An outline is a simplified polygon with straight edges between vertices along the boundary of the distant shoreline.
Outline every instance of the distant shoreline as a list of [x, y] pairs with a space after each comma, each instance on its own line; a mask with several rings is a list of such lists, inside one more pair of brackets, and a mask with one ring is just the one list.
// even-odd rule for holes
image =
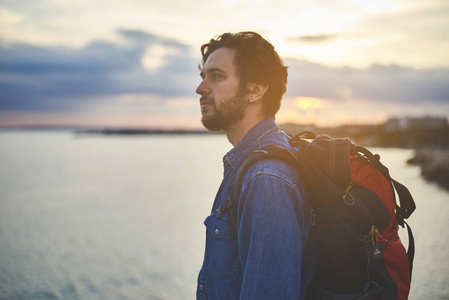
[[[280, 128], [288, 134], [292, 135], [306, 131], [311, 131], [317, 134], [328, 134], [335, 137], [349, 137], [355, 144], [362, 145], [366, 147], [389, 147], [413, 149], [419, 149], [425, 147], [449, 148], [449, 126], [437, 128], [426, 128], [400, 129], [392, 130], [380, 125], [348, 125], [336, 127], [318, 127], [311, 124], [290, 124], [279, 124]], [[212, 135], [223, 134], [223, 132], [211, 132], [204, 129], [182, 129], [126, 128], [72, 127], [68, 126], [64, 127], [40, 126], [28, 126], [26, 127], [1, 127], [0, 131], [69, 131], [78, 134], [109, 135]]]
[[139, 129], [84, 129], [82, 130], [75, 130], [74, 133], [77, 134], [90, 134], [113, 135], [203, 135], [216, 134], [218, 133], [211, 132], [204, 130], [161, 130]]
[[[449, 130], [447, 126], [439, 129], [422, 129], [389, 131], [379, 126], [352, 126], [321, 128], [310, 125], [280, 124], [281, 129], [291, 135], [306, 131], [312, 131], [318, 134], [328, 134], [335, 137], [349, 137], [355, 144], [367, 147], [399, 148], [414, 149], [415, 151], [414, 157], [407, 161], [408, 164], [417, 165], [421, 167], [421, 175], [425, 179], [436, 183], [449, 191]], [[221, 135], [225, 133], [221, 132], [211, 132], [206, 130], [178, 129], [174, 130], [160, 129], [122, 128], [92, 128], [56, 127], [35, 126], [31, 127], [16, 127], [0, 128], [0, 132], [44, 132], [49, 131], [62, 132], [60, 131], [70, 132], [77, 135], [121, 135], [125, 136], [164, 135]]]
[[422, 177], [429, 181], [435, 182], [436, 183], [444, 188], [449, 191], [449, 149], [433, 148], [428, 148], [422, 149], [415, 150], [415, 153], [413, 157], [406, 162], [412, 165], [417, 165], [421, 167], [421, 173]]

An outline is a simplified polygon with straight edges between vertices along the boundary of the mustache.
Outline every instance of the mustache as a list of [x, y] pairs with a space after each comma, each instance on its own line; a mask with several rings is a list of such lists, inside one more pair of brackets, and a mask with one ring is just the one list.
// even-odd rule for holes
[[200, 103], [202, 102], [206, 102], [212, 104], [216, 103], [215, 102], [215, 99], [212, 97], [211, 97], [204, 96], [200, 97]]

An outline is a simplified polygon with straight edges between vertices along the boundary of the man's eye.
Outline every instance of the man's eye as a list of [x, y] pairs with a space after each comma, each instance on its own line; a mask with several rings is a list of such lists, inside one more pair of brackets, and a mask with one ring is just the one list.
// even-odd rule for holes
[[221, 79], [223, 76], [220, 74], [214, 74], [213, 76], [215, 80]]

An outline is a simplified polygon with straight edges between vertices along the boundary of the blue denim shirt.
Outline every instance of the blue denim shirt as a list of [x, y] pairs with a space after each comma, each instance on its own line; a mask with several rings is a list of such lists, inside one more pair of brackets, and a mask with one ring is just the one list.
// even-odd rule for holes
[[304, 299], [306, 289], [314, 274], [315, 266], [315, 258], [307, 245], [310, 229], [310, 212], [302, 196], [302, 183], [298, 173], [294, 168], [279, 160], [263, 160], [250, 167], [243, 178], [237, 220], [237, 237], [233, 232], [227, 212], [217, 219], [217, 209], [229, 196], [231, 182], [239, 166], [252, 151], [268, 145], [277, 145], [292, 148], [288, 143], [289, 137], [281, 131], [271, 117], [262, 121], [249, 131], [240, 143], [224, 156], [224, 177], [214, 202], [211, 215], [204, 221], [206, 228], [206, 244], [203, 265], [198, 277], [197, 299], [284, 299]]

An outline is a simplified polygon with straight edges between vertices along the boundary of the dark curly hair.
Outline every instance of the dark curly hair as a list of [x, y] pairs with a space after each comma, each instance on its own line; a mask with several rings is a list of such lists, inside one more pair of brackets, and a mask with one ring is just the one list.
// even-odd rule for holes
[[266, 113], [273, 117], [278, 112], [283, 94], [286, 92], [287, 76], [287, 68], [275, 50], [273, 45], [267, 40], [257, 33], [249, 32], [226, 33], [211, 39], [210, 42], [201, 46], [202, 60], [203, 66], [211, 53], [218, 49], [223, 47], [232, 49], [236, 51], [234, 60], [240, 80], [240, 86], [239, 88], [241, 92], [247, 92], [246, 87], [248, 83], [257, 83], [269, 85], [267, 91], [262, 99]]

